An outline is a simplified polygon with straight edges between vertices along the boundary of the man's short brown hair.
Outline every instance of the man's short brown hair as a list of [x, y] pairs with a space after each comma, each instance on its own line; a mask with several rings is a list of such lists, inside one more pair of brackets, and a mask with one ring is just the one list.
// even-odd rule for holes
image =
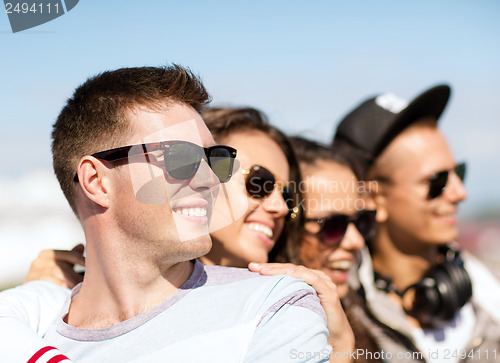
[[189, 70], [177, 65], [162, 67], [148, 67], [124, 68], [112, 71], [107, 71], [89, 79], [82, 85], [77, 88], [62, 110], [53, 126], [52, 139], [53, 167], [61, 187], [73, 211], [77, 214], [75, 199], [75, 188], [77, 183], [73, 181], [79, 160], [84, 156], [115, 147], [122, 146], [120, 142], [131, 132], [129, 121], [126, 116], [127, 111], [137, 106], [145, 106], [153, 109], [166, 101], [172, 101], [186, 104], [200, 112], [210, 100], [209, 95], [199, 78]]

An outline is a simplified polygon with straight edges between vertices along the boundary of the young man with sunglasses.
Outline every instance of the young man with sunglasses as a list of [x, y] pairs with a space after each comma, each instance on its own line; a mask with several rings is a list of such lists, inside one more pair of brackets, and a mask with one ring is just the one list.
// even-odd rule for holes
[[499, 284], [475, 258], [457, 250], [454, 242], [458, 235], [456, 212], [458, 205], [467, 196], [464, 186], [465, 164], [456, 162], [443, 135], [437, 127], [438, 120], [448, 101], [450, 88], [444, 84], [429, 89], [409, 103], [391, 94], [380, 95], [364, 102], [346, 116], [338, 126], [333, 145], [344, 149], [352, 158], [361, 176], [370, 181], [370, 191], [377, 211], [376, 218], [378, 225], [375, 235], [366, 241], [370, 251], [363, 251], [358, 280], [351, 285], [363, 299], [356, 312], [375, 339], [381, 350], [394, 361], [410, 361], [448, 362], [497, 360], [494, 356], [500, 349], [500, 327], [497, 314], [491, 308], [491, 300], [498, 300]]
[[[327, 345], [328, 334], [323, 310], [311, 287], [303, 282], [285, 276], [257, 277], [247, 271], [203, 265], [195, 259], [206, 254], [211, 246], [208, 228], [219, 185], [231, 179], [236, 149], [216, 144], [199, 113], [209, 97], [201, 82], [188, 71], [178, 66], [162, 68], [130, 68], [107, 72], [90, 79], [77, 89], [60, 114], [52, 130], [54, 168], [64, 194], [82, 224], [86, 238], [86, 271], [84, 281], [74, 289], [65, 306], [51, 293], [65, 294], [55, 286], [35, 281], [0, 294], [1, 320], [4, 334], [24, 334], [18, 345], [1, 348], [0, 361], [58, 362], [70, 359], [83, 362], [152, 362], [168, 360], [177, 362], [288, 361], [294, 348], [310, 355], [301, 360], [327, 361], [332, 348]], [[26, 329], [7, 330], [12, 316], [20, 317], [26, 324]], [[34, 328], [44, 339], [39, 342], [26, 332]], [[53, 310], [60, 311], [52, 322]], [[44, 305], [51, 298], [54, 306]]]

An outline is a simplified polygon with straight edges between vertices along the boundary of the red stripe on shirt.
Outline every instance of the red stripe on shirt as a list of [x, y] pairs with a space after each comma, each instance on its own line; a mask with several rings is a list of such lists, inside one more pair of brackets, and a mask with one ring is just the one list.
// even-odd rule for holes
[[61, 354], [59, 355], [57, 355], [50, 359], [47, 363], [58, 363], [64, 360], [68, 360], [70, 359]]
[[58, 349], [56, 348], [51, 346], [47, 346], [42, 348], [38, 351], [29, 359], [27, 363], [34, 363], [43, 355], [47, 352], [54, 349]]

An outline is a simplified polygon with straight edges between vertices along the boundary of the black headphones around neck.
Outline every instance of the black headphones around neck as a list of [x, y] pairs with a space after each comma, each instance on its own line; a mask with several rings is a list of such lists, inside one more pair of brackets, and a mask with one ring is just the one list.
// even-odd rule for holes
[[442, 326], [451, 321], [455, 315], [469, 300], [472, 296], [472, 286], [470, 278], [464, 267], [463, 261], [458, 251], [448, 246], [444, 246], [440, 248], [440, 253], [444, 256], [444, 260], [430, 269], [420, 281], [407, 287], [402, 291], [397, 289], [390, 278], [383, 276], [375, 271], [375, 286], [379, 289], [388, 292], [394, 292], [402, 297], [409, 291], [413, 289], [415, 294], [413, 306], [410, 310], [406, 310], [407, 314], [416, 318], [421, 324], [429, 326], [438, 327]]

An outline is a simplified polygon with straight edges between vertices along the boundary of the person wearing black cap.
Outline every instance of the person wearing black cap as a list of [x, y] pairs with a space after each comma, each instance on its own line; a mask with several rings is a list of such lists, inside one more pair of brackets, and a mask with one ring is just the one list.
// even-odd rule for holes
[[388, 360], [409, 362], [425, 360], [431, 362], [485, 361], [487, 352], [490, 360], [497, 360], [490, 352], [500, 353], [500, 318], [496, 307], [500, 302], [500, 285], [484, 266], [467, 253], [457, 251], [455, 241], [458, 235], [456, 214], [458, 204], [467, 197], [463, 182], [466, 164], [456, 162], [443, 135], [436, 125], [450, 97], [450, 86], [438, 85], [427, 90], [409, 103], [391, 94], [384, 94], [368, 99], [347, 115], [338, 126], [332, 143], [350, 157], [354, 168], [365, 180], [369, 180], [371, 200], [376, 208], [377, 231], [367, 244], [368, 250], [363, 251], [358, 276], [350, 282], [362, 298], [362, 303], [355, 308], [364, 324], [370, 329]]

